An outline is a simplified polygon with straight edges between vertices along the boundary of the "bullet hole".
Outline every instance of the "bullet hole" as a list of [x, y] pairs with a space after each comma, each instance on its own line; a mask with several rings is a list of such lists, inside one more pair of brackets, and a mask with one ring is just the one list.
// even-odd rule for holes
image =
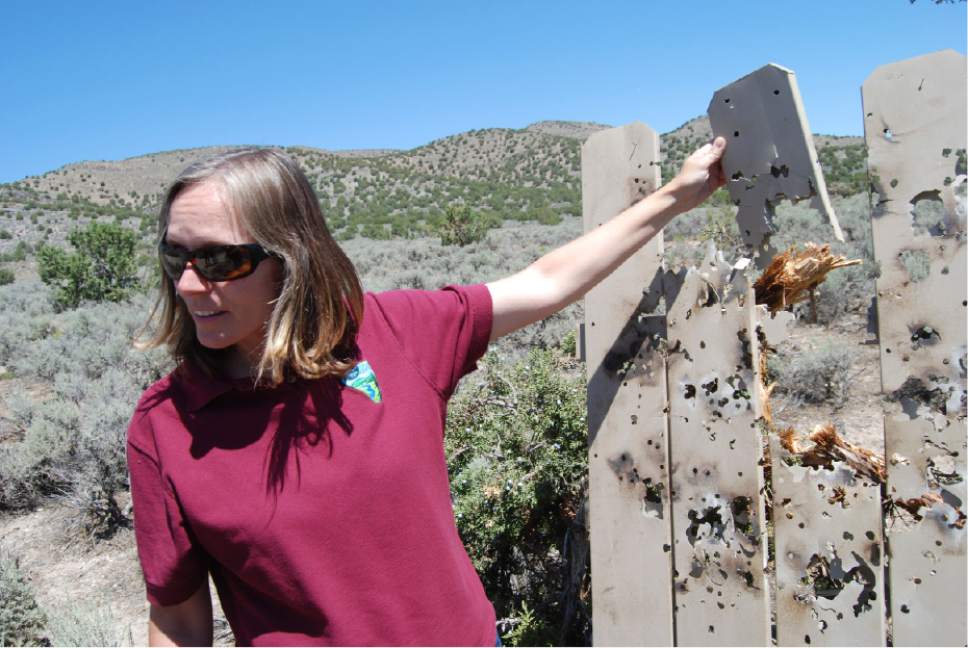
[[947, 237], [955, 233], [950, 217], [946, 212], [939, 190], [930, 190], [919, 193], [910, 200], [911, 207], [911, 225], [916, 235], [927, 235], [935, 237]]
[[715, 632], [713, 624], [708, 626], [708, 631], [709, 633], [713, 633]]
[[729, 98], [725, 98], [724, 101], [724, 103], [728, 104], [730, 103], [730, 99]]
[[898, 258], [901, 264], [905, 269], [911, 281], [917, 283], [929, 278], [930, 273], [931, 260], [929, 255], [922, 250], [909, 250], [903, 250], [898, 254]]
[[914, 345], [915, 349], [925, 346], [932, 345], [940, 341], [941, 337], [939, 333], [931, 325], [924, 325], [913, 329], [911, 336], [911, 341]]
[[810, 643], [811, 645], [811, 639], [809, 634], [806, 634], [804, 637], [804, 642], [809, 645]]
[[900, 611], [906, 614], [910, 613], [910, 609], [908, 605], [904, 604], [903, 603], [900, 607]]
[[738, 130], [737, 130], [733, 132], [734, 137], [738, 137], [740, 133], [739, 132]]
[[784, 164], [778, 167], [774, 165], [771, 165], [770, 173], [774, 178], [785, 177], [789, 177], [789, 167]]
[[889, 128], [884, 128], [883, 131], [884, 138], [889, 141], [893, 141], [894, 137], [894, 135], [891, 129]]
[[853, 534], [847, 531], [843, 531], [843, 539], [849, 541], [853, 540], [854, 538]]
[[684, 398], [689, 399], [694, 398], [696, 394], [696, 390], [695, 386], [691, 384], [686, 384], [684, 390]]
[[669, 544], [663, 544], [662, 546], [663, 552], [669, 553], [667, 552], [671, 551], [671, 545]]
[[919, 585], [922, 583], [922, 579], [917, 577], [913, 578], [914, 585]]
[[694, 546], [699, 538], [701, 533], [703, 538], [709, 537], [722, 539], [725, 528], [725, 523], [720, 512], [720, 506], [715, 506], [711, 507], [706, 507], [701, 513], [695, 509], [688, 511], [688, 517], [690, 523], [686, 530], [687, 541]]
[[731, 177], [732, 180], [739, 180], [743, 179], [744, 175], [742, 171], [738, 170], [732, 174]]
[[706, 348], [706, 344], [705, 342], [701, 340], [700, 343], [700, 347], [701, 349], [705, 349]]
[[[748, 571], [739, 571], [740, 575], [741, 575], [745, 582], [747, 587], [753, 589], [754, 587], [754, 578], [752, 572]], [[722, 594], [720, 591], [720, 597]]]
[[774, 95], [779, 95], [780, 93], [781, 92], [777, 89], [776, 88], [773, 92]]
[[705, 395], [708, 396], [718, 391], [719, 385], [718, 378], [714, 378], [714, 379], [708, 382], [701, 385], [705, 392]]
[[876, 537], [875, 533], [872, 531], [867, 531], [866, 530], [865, 535], [870, 541], [874, 541]]

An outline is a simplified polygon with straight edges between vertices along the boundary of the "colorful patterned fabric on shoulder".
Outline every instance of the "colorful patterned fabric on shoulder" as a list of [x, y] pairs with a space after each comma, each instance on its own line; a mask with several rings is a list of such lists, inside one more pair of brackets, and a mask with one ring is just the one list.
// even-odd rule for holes
[[362, 392], [375, 403], [381, 403], [382, 399], [382, 395], [375, 374], [367, 361], [362, 361], [350, 370], [342, 380], [343, 384]]

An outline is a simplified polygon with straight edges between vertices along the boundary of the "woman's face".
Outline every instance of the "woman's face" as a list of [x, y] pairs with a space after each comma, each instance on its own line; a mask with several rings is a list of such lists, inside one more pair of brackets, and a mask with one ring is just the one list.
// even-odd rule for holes
[[[251, 275], [235, 280], [218, 282], [206, 280], [189, 264], [175, 286], [175, 290], [186, 306], [194, 321], [198, 340], [205, 347], [215, 349], [234, 347], [240, 352], [239, 359], [251, 364], [261, 353], [265, 327], [272, 310], [272, 301], [277, 297], [282, 271], [280, 262], [273, 257], [262, 261]], [[209, 181], [184, 189], [171, 204], [166, 239], [168, 243], [192, 250], [213, 245], [242, 244], [255, 242], [220, 195], [218, 182]]]

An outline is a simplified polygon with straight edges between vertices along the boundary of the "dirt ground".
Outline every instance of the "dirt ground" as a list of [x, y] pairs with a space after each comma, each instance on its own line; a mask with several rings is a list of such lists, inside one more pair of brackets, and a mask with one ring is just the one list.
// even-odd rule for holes
[[[109, 540], [97, 543], [77, 539], [70, 531], [72, 511], [69, 506], [52, 503], [24, 515], [8, 515], [0, 517], [0, 550], [18, 560], [20, 569], [27, 577], [38, 604], [49, 615], [88, 614], [94, 609], [100, 610], [113, 626], [108, 632], [121, 645], [147, 645], [147, 626], [148, 608], [132, 530], [122, 530]], [[232, 646], [234, 642], [217, 599], [213, 593], [213, 607], [215, 618], [216, 646]], [[128, 504], [127, 493], [121, 493], [119, 499], [123, 509]]]

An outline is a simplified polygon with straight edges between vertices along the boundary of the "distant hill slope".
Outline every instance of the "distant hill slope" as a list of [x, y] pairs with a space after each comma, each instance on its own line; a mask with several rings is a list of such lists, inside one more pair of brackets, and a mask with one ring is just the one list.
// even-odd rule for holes
[[[358, 235], [376, 238], [425, 234], [428, 223], [441, 219], [444, 207], [462, 202], [495, 224], [507, 219], [556, 223], [563, 214], [580, 215], [580, 145], [589, 135], [610, 126], [588, 122], [541, 121], [522, 129], [495, 128], [474, 130], [445, 137], [408, 151], [388, 150], [329, 151], [310, 147], [282, 147], [306, 172], [325, 209], [332, 228], [342, 239]], [[239, 147], [216, 146], [154, 153], [118, 161], [78, 162], [0, 188], [0, 207], [8, 217], [28, 213], [34, 222], [40, 213], [57, 212], [74, 219], [109, 216], [120, 219], [154, 212], [168, 183], [190, 162]], [[814, 136], [831, 191], [847, 195], [864, 189], [866, 157], [861, 137]], [[661, 136], [662, 179], [671, 178], [686, 155], [711, 137], [708, 119], [702, 115]]]

